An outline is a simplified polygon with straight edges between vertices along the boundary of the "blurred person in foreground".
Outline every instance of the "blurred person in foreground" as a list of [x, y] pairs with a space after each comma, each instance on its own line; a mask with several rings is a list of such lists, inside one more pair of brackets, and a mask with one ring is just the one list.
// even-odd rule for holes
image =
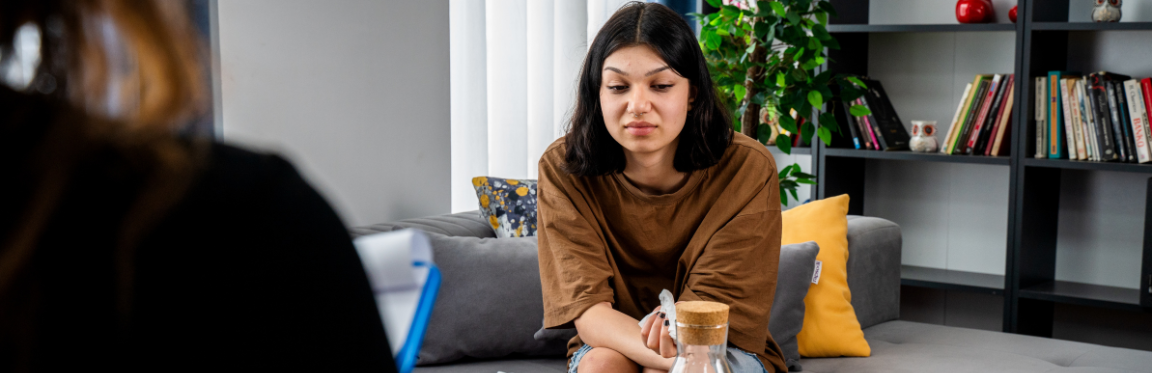
[[205, 111], [204, 87], [198, 59], [202, 50], [182, 1], [56, 0], [24, 1], [0, 0], [0, 54], [6, 68], [11, 62], [18, 28], [31, 24], [40, 30], [40, 62], [28, 87], [0, 84], [0, 269], [0, 371], [70, 371], [109, 368], [119, 371], [224, 370], [299, 371], [396, 371], [367, 278], [343, 223], [322, 197], [282, 158], [177, 135], [183, 124]]

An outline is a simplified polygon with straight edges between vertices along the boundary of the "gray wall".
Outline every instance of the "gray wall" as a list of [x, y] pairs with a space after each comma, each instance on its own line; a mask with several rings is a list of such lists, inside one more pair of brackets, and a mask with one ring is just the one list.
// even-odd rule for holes
[[[893, 219], [904, 228], [903, 264], [996, 274], [1005, 274], [1009, 169], [1004, 166], [950, 164], [890, 161], [867, 161], [865, 214]], [[1056, 279], [1127, 288], [1138, 288], [1144, 215], [1144, 190], [1148, 176], [1124, 173], [1064, 170], [1061, 177]], [[1012, 73], [1015, 43], [1014, 32], [987, 32], [983, 33], [905, 33], [870, 35], [869, 74], [882, 82], [906, 126], [910, 120], [937, 120], [939, 139], [943, 140], [965, 85], [978, 73]], [[962, 292], [903, 287], [901, 315], [906, 320], [1001, 331], [1003, 300], [999, 297]], [[1152, 350], [1152, 323], [1145, 314], [1057, 304], [1054, 328], [1054, 337], [1102, 344]], [[1149, 32], [1070, 32], [1069, 49], [1086, 53], [1070, 53], [1069, 70], [1082, 72], [1107, 70], [1140, 77], [1152, 76], [1152, 48], [1147, 48]], [[910, 24], [955, 23], [953, 0], [870, 0], [871, 24]], [[1123, 21], [1152, 20], [1152, 4], [1126, 1]], [[1090, 0], [1072, 0], [1068, 15], [1072, 21], [1089, 22]], [[999, 23], [1007, 23], [1007, 12], [1016, 1], [993, 0]]]
[[449, 178], [450, 173], [449, 52], [448, 1], [304, 0], [219, 0], [218, 15], [224, 140], [279, 152], [287, 156], [339, 211], [348, 225], [359, 225], [445, 213], [450, 211]]

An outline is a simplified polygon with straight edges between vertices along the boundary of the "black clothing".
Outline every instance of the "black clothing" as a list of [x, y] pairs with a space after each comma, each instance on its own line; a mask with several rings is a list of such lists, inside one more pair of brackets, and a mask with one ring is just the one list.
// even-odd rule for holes
[[[345, 226], [330, 206], [284, 159], [213, 143], [204, 167], [180, 202], [144, 236], [135, 250], [131, 314], [126, 327], [118, 321], [115, 249], [123, 219], [141, 187], [141, 177], [132, 174], [134, 160], [119, 152], [96, 149], [78, 165], [26, 269], [32, 274], [24, 284], [39, 290], [35, 316], [30, 318], [36, 339], [16, 342], [33, 350], [32, 366], [42, 371], [74, 371], [110, 368], [120, 371], [361, 371], [392, 372], [396, 370], [370, 286]], [[64, 110], [43, 99], [0, 88], [0, 118], [20, 118], [24, 124], [0, 123], [0, 175], [21, 175], [29, 157]], [[30, 194], [25, 182], [0, 182], [0, 246], [20, 217], [20, 206]], [[16, 352], [0, 338], [0, 371], [7, 371]]]

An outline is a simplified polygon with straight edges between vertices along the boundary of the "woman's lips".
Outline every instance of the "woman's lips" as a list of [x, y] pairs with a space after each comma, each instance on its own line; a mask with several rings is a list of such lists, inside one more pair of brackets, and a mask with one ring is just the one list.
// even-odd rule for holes
[[626, 125], [625, 128], [627, 132], [631, 135], [636, 136], [645, 136], [651, 134], [656, 128], [656, 126], [652, 124], [644, 122], [634, 122]]

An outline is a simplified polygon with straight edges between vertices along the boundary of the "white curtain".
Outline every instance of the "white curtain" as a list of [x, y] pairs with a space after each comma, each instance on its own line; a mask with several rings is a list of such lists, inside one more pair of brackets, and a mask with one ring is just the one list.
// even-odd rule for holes
[[475, 176], [489, 176], [507, 178], [537, 178], [537, 161], [548, 146], [563, 134], [574, 103], [579, 69], [591, 40], [603, 24], [626, 0], [450, 0], [451, 118], [452, 212], [475, 210], [478, 204], [471, 180]]

